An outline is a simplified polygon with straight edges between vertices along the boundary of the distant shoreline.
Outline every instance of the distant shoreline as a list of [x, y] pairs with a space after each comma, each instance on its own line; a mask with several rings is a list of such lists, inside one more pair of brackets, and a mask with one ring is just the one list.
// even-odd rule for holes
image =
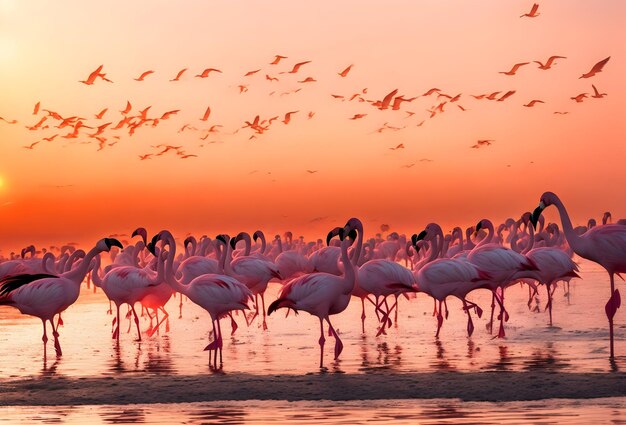
[[329, 372], [324, 374], [290, 375], [215, 374], [190, 376], [176, 375], [144, 375], [77, 378], [47, 377], [0, 381], [0, 406], [87, 405], [103, 405], [202, 402], [234, 400], [331, 400], [335, 401], [401, 399], [432, 399], [451, 398], [469, 401], [526, 401], [552, 398], [573, 399], [585, 399], [626, 396], [626, 373], [481, 372], [465, 373], [453, 372], [378, 374], [346, 374]]

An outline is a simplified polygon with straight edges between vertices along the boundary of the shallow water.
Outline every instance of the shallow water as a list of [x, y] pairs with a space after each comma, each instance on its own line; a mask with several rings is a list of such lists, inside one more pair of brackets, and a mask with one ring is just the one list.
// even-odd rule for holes
[[365, 423], [388, 424], [553, 424], [626, 424], [626, 398], [612, 398], [578, 401], [552, 399], [534, 402], [512, 402], [500, 403], [478, 402], [463, 402], [456, 400], [431, 400], [425, 401], [403, 400], [383, 400], [363, 402], [261, 402], [255, 401], [237, 402], [164, 404], [115, 406], [41, 407], [0, 408], [0, 423], [23, 424], [114, 424], [137, 423], [166, 424], [178, 423], [191, 424], [263, 424], [272, 422], [310, 424], [346, 424]]
[[[540, 290], [540, 312], [533, 312], [527, 307], [528, 289], [517, 285], [506, 290], [506, 304], [510, 312], [506, 339], [495, 339], [486, 331], [491, 297], [488, 291], [477, 291], [469, 297], [485, 309], [482, 319], [474, 318], [476, 329], [471, 339], [466, 336], [466, 317], [458, 300], [449, 300], [450, 317], [444, 323], [439, 340], [435, 338], [436, 320], [432, 317], [433, 301], [421, 293], [413, 300], [400, 299], [399, 323], [384, 335], [376, 337], [376, 321], [372, 306], [367, 306], [366, 335], [361, 334], [360, 302], [354, 299], [346, 311], [332, 319], [344, 343], [344, 350], [339, 361], [333, 361], [333, 338], [327, 336], [325, 364], [331, 372], [362, 373], [426, 372], [444, 370], [469, 371], [503, 370], [512, 371], [607, 372], [626, 368], [626, 357], [618, 357], [615, 363], [608, 360], [608, 331], [604, 308], [609, 293], [607, 273], [595, 264], [581, 261], [582, 280], [573, 280], [567, 297], [562, 286], [555, 291], [553, 328], [547, 325], [549, 315], [542, 310], [546, 300], [545, 287]], [[149, 337], [144, 333], [142, 342], [137, 342], [134, 326], [126, 333], [130, 320], [123, 319], [120, 347], [111, 338], [111, 315], [106, 314], [109, 305], [101, 291], [94, 293], [84, 285], [80, 300], [63, 314], [65, 325], [60, 328], [64, 356], [58, 359], [50, 342], [45, 360], [41, 338], [41, 322], [6, 306], [0, 309], [0, 380], [44, 375], [83, 376], [107, 376], [125, 373], [138, 374], [203, 374], [209, 372], [208, 353], [203, 351], [208, 342], [210, 319], [206, 312], [188, 301], [184, 302], [182, 319], [178, 319], [178, 299], [170, 301], [166, 307], [170, 314], [170, 331]], [[262, 331], [259, 319], [248, 328], [241, 315], [235, 316], [240, 326], [235, 335], [224, 340], [224, 366], [220, 373], [245, 372], [256, 374], [303, 374], [319, 371], [319, 321], [306, 313], [286, 316], [282, 310], [268, 318], [268, 331]], [[616, 316], [616, 353], [626, 353], [626, 319], [620, 310]], [[279, 288], [278, 284], [271, 283], [266, 296], [266, 306], [274, 299]], [[229, 320], [222, 320], [224, 336], [230, 333]], [[149, 319], [143, 316], [140, 323], [144, 332], [148, 327]]]

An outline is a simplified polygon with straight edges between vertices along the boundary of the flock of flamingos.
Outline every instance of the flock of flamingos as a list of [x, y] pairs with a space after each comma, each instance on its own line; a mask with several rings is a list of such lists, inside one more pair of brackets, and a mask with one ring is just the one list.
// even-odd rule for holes
[[[614, 284], [614, 274], [626, 273], [626, 219], [620, 219], [614, 225], [606, 212], [601, 226], [590, 220], [587, 226], [574, 227], [561, 200], [553, 192], [545, 192], [534, 212], [523, 214], [519, 220], [510, 219], [496, 228], [487, 218], [464, 231], [458, 227], [446, 236], [435, 222], [410, 238], [393, 233], [386, 239], [365, 239], [361, 220], [354, 218], [327, 233], [326, 246], [321, 239], [316, 242], [293, 241], [289, 232], [284, 242], [277, 235], [274, 244], [267, 244], [263, 232], [240, 233], [234, 238], [222, 234], [213, 239], [188, 237], [184, 243], [184, 254], [178, 253], [175, 239], [169, 231], [163, 230], [150, 239], [142, 227], [131, 236], [141, 236], [139, 241], [124, 248], [117, 239], [103, 238], [88, 252], [79, 249], [56, 257], [51, 251], [36, 259], [34, 247], [25, 248], [20, 256], [0, 262], [0, 304], [15, 307], [22, 313], [40, 318], [43, 324], [44, 356], [48, 339], [46, 322], [50, 322], [57, 357], [62, 354], [58, 332], [62, 313], [77, 300], [82, 282], [89, 278], [115, 304], [117, 312], [113, 320], [112, 337], [120, 342], [120, 307], [127, 303], [133, 316], [140, 341], [141, 333], [135, 307], [138, 302], [157, 323], [146, 331], [150, 337], [169, 319], [164, 306], [175, 293], [180, 293], [181, 309], [183, 295], [206, 310], [212, 318], [211, 342], [205, 347], [214, 366], [222, 365], [222, 335], [220, 319], [230, 317], [233, 333], [237, 328], [234, 315], [239, 310], [253, 310], [244, 317], [249, 325], [258, 315], [266, 330], [265, 316], [282, 309], [308, 312], [320, 321], [320, 367], [323, 367], [326, 321], [329, 335], [335, 338], [334, 357], [339, 358], [343, 345], [330, 317], [344, 311], [353, 297], [360, 299], [363, 310], [361, 318], [364, 333], [366, 301], [372, 304], [378, 320], [378, 336], [392, 324], [391, 313], [397, 310], [398, 297], [421, 291], [434, 299], [438, 333], [448, 312], [446, 298], [452, 296], [461, 300], [467, 319], [467, 332], [470, 337], [474, 329], [471, 313], [482, 316], [482, 309], [468, 298], [478, 288], [492, 291], [491, 325], [497, 306], [499, 326], [496, 337], [505, 337], [504, 324], [509, 317], [505, 304], [505, 288], [519, 282], [528, 284], [530, 297], [537, 293], [540, 284], [546, 287], [551, 322], [552, 294], [557, 283], [578, 277], [576, 264], [572, 259], [574, 253], [599, 264], [609, 272], [611, 291], [605, 310], [609, 322], [610, 355], [613, 359], [613, 318], [620, 305], [620, 295]], [[562, 226], [552, 223], [545, 225], [541, 210], [554, 204], [560, 215]], [[271, 280], [283, 285], [277, 298], [265, 308], [264, 294]], [[99, 253], [111, 251], [114, 246], [123, 250], [102, 271]]]

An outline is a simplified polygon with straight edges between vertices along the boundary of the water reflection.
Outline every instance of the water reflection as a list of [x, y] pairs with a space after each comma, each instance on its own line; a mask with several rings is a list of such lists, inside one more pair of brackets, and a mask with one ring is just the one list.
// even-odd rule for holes
[[403, 365], [402, 356], [403, 349], [402, 346], [396, 343], [392, 349], [390, 343], [386, 341], [375, 341], [375, 359], [370, 359], [370, 351], [372, 351], [372, 346], [373, 342], [369, 341], [367, 335], [362, 335], [360, 339], [360, 348], [361, 354], [360, 371], [367, 373], [390, 369], [391, 370], [401, 370]]
[[449, 360], [446, 355], [446, 350], [444, 347], [442, 340], [438, 337], [435, 338], [436, 357], [435, 361], [431, 362], [430, 366], [435, 369], [441, 371], [449, 371], [457, 369]]
[[141, 423], [146, 423], [146, 415], [143, 408], [134, 408], [123, 406], [125, 407], [114, 408], [110, 408], [107, 410], [100, 411], [100, 416], [105, 423], [116, 424]]
[[220, 408], [205, 408], [200, 410], [194, 411], [189, 414], [189, 424], [239, 424], [244, 423], [247, 415], [244, 408], [226, 408], [222, 407]]
[[593, 423], [604, 423], [623, 424], [626, 413], [626, 398], [618, 398], [587, 400], [549, 400], [525, 402], [464, 402], [457, 400], [378, 400], [348, 402], [334, 401], [306, 402], [262, 401], [168, 404], [117, 406], [42, 407], [34, 415], [30, 406], [0, 410], [0, 421], [14, 424], [51, 423], [99, 423], [115, 424], [128, 423], [157, 423], [161, 424], [182, 423], [197, 425], [204, 424], [239, 424], [296, 423], [321, 425], [375, 423], [386, 425], [425, 423], [436, 424], [518, 424], [522, 423], [579, 425]]
[[557, 371], [570, 367], [570, 362], [564, 360], [556, 348], [555, 343], [548, 341], [544, 347], [536, 347], [533, 351], [530, 358], [524, 361], [524, 370], [532, 371], [534, 370]]

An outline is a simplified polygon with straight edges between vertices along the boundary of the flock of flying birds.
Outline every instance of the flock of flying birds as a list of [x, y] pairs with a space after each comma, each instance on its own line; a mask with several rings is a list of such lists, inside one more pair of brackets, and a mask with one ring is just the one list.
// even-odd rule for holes
[[[24, 125], [31, 132], [41, 132], [48, 130], [53, 133], [22, 147], [33, 151], [41, 142], [53, 142], [57, 138], [88, 143], [97, 142], [99, 150], [114, 146], [122, 139], [121, 132], [125, 131], [129, 137], [140, 129], [147, 127], [153, 128], [179, 114], [180, 108], [154, 114], [150, 106], [136, 111], [128, 100], [124, 109], [119, 110], [119, 116], [114, 117], [107, 106], [88, 119], [78, 115], [64, 116], [50, 109], [41, 108], [40, 101], [35, 104], [32, 114], [40, 118], [35, 123]], [[428, 119], [434, 118], [455, 106], [463, 113], [468, 109], [459, 102], [470, 97], [475, 100], [503, 102], [515, 94], [516, 90], [501, 91], [465, 96], [461, 93], [455, 95], [446, 93], [438, 88], [431, 88], [420, 95], [406, 96], [395, 89], [390, 91], [380, 99], [368, 97], [368, 88], [364, 88], [358, 92], [346, 95], [331, 93], [332, 99], [343, 102], [360, 102], [381, 111], [387, 110], [398, 111], [420, 97], [435, 99], [430, 108], [426, 109]], [[222, 143], [216, 140], [207, 140], [210, 136], [230, 134], [236, 134], [240, 131], [247, 131], [250, 141], [270, 131], [271, 126], [278, 122], [286, 125], [305, 113], [306, 119], [313, 119], [315, 111], [303, 112], [296, 110], [288, 111], [283, 114], [265, 117], [258, 115], [248, 120], [243, 120], [242, 125], [229, 133], [223, 133], [223, 125], [216, 123], [208, 124], [211, 114], [211, 105], [198, 115], [198, 123], [188, 122], [179, 128], [178, 133], [189, 132], [199, 132], [200, 148], [212, 143]], [[277, 54], [269, 64], [271, 71], [264, 71], [260, 68], [245, 72], [242, 78], [251, 79], [264, 73], [266, 82], [273, 84], [285, 79], [284, 74], [302, 76], [310, 60], [300, 61], [281, 71], [274, 71], [289, 58]], [[141, 161], [171, 153], [182, 159], [197, 157], [196, 153], [187, 153], [183, 145], [158, 144], [152, 147], [153, 151], [138, 155]], [[193, 75], [188, 68], [182, 68], [168, 82], [175, 83], [184, 78], [198, 79], [215, 78], [224, 71], [216, 68], [207, 68]], [[104, 65], [100, 65], [84, 79], [78, 82], [90, 86], [102, 82], [113, 83], [104, 71]], [[274, 90], [268, 94], [284, 96], [295, 94], [318, 81], [312, 76], [296, 77], [299, 88], [283, 91]], [[555, 55], [548, 58], [545, 63], [538, 60], [533, 61], [540, 70], [549, 70], [567, 57]], [[606, 96], [592, 84], [593, 94], [584, 92], [570, 98], [579, 104], [589, 98], [600, 99]], [[591, 69], [578, 78], [590, 78], [601, 72], [609, 60], [610, 56], [594, 64]], [[532, 62], [515, 63], [509, 71], [498, 71], [502, 75], [513, 76]], [[373, 131], [379, 133], [402, 130], [408, 126], [394, 126], [386, 122]], [[134, 80], [141, 83], [158, 72], [151, 69], [140, 73]], [[495, 140], [485, 139], [476, 141], [470, 148], [477, 149], [491, 145]], [[529, 12], [520, 16], [531, 18], [539, 17], [538, 4], [534, 4]], [[347, 78], [354, 65], [352, 64], [337, 72], [339, 78]], [[546, 103], [540, 99], [531, 99], [522, 105], [529, 108]], [[363, 112], [346, 118], [353, 121], [367, 117], [371, 113]], [[237, 88], [242, 95], [248, 91], [250, 84], [240, 83]], [[17, 120], [0, 117], [0, 121], [10, 124], [18, 124]], [[405, 119], [414, 116], [416, 112], [404, 109]], [[393, 151], [404, 149], [404, 143], [388, 148]], [[426, 121], [422, 120], [415, 125], [420, 128]], [[567, 114], [567, 111], [555, 111], [554, 114]], [[208, 127], [200, 128], [201, 123], [207, 123]], [[403, 167], [410, 168], [414, 163]]]

